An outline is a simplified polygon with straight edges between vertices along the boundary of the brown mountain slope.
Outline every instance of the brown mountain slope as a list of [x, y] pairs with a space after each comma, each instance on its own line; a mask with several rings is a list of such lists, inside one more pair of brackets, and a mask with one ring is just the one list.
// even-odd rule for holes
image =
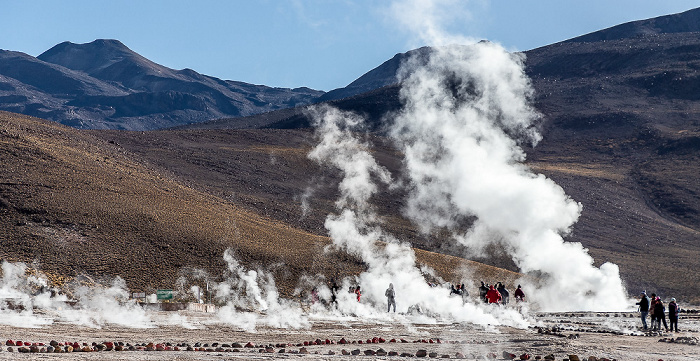
[[[240, 261], [247, 266], [282, 264], [275, 273], [281, 292], [290, 296], [301, 274], [324, 274], [329, 277], [356, 274], [362, 270], [362, 265], [350, 256], [338, 253], [324, 254], [322, 249], [330, 242], [326, 239], [242, 209], [226, 200], [184, 185], [171, 176], [139, 163], [134, 155], [115, 145], [84, 132], [51, 122], [0, 111], [0, 258], [11, 261], [39, 262], [42, 270], [59, 280], [85, 273], [94, 276], [122, 276], [131, 289], [149, 291], [156, 288], [173, 287], [180, 271], [187, 267], [206, 269], [214, 277], [220, 276], [225, 266], [221, 255], [226, 248], [233, 248]], [[420, 251], [417, 258], [436, 269], [446, 279], [457, 277], [452, 273], [466, 263], [490, 279], [514, 279], [514, 273], [452, 257]], [[151, 143], [153, 152], [167, 149]], [[196, 163], [197, 155], [181, 154]], [[284, 157], [285, 149], [276, 149]], [[269, 149], [258, 149], [268, 155]]]
[[[628, 133], [609, 129], [595, 132], [578, 128], [556, 127], [556, 120], [545, 132], [545, 138], [536, 148], [527, 150], [529, 162], [535, 171], [553, 179], [575, 200], [583, 204], [583, 212], [568, 241], [580, 242], [589, 249], [597, 265], [609, 261], [617, 263], [630, 293], [644, 290], [697, 303], [700, 292], [700, 274], [697, 267], [700, 256], [700, 238], [695, 215], [700, 184], [696, 179], [700, 163], [697, 152], [692, 147], [693, 132], [655, 133], [649, 136], [627, 137]], [[179, 179], [204, 192], [213, 194], [273, 219], [277, 219], [314, 234], [325, 235], [323, 224], [326, 215], [334, 210], [338, 175], [318, 166], [305, 157], [315, 141], [310, 130], [257, 129], [252, 130], [211, 129], [207, 130], [179, 130], [146, 132], [94, 131], [96, 135], [115, 142], [146, 159], [155, 167], [166, 169]], [[436, 252], [462, 256], [464, 251], [438, 235], [422, 236], [400, 213], [403, 205], [401, 196], [385, 189], [376, 196], [373, 203], [384, 218], [386, 229], [416, 247]], [[379, 136], [369, 138], [375, 143], [374, 156], [397, 175], [401, 156]], [[502, 268], [517, 270], [510, 260], [496, 251], [491, 257], [472, 259]], [[301, 207], [303, 195], [311, 190], [308, 200], [310, 213], [304, 214]], [[668, 207], [679, 208], [675, 213], [667, 212]]]

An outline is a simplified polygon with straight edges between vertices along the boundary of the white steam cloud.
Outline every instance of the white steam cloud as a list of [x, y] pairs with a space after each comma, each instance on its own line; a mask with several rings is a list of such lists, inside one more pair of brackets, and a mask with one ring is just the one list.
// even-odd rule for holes
[[229, 249], [224, 254], [224, 259], [227, 263], [228, 268], [223, 282], [216, 284], [215, 288], [216, 300], [224, 305], [218, 309], [218, 318], [220, 322], [241, 328], [253, 333], [258, 325], [280, 328], [307, 328], [311, 326], [308, 320], [299, 307], [291, 301], [279, 297], [273, 275], [265, 270], [249, 270], [239, 263], [234, 256], [233, 252]]
[[[65, 289], [73, 295], [72, 301], [60, 290], [50, 287], [47, 277], [38, 271], [29, 272], [26, 264], [3, 261], [0, 284], [0, 323], [20, 327], [39, 327], [51, 324], [57, 320], [68, 323], [96, 328], [111, 324], [135, 328], [145, 328], [154, 327], [146, 311], [129, 298], [124, 280], [117, 277], [107, 286], [96, 284], [85, 285], [81, 284], [68, 285]], [[41, 314], [34, 313], [34, 309], [43, 309]]]
[[[340, 214], [328, 215], [325, 224], [334, 245], [359, 257], [367, 264], [368, 269], [354, 281], [361, 286], [362, 297], [360, 302], [355, 301], [355, 295], [344, 292], [340, 293], [338, 308], [342, 313], [368, 317], [379, 317], [376, 312], [388, 306], [385, 293], [390, 283], [394, 286], [397, 302], [397, 308], [403, 312], [418, 310], [423, 314], [480, 324], [505, 324], [522, 327], [527, 325], [522, 316], [514, 309], [488, 309], [479, 304], [465, 303], [461, 297], [450, 297], [448, 287], [430, 287], [416, 263], [414, 253], [408, 244], [401, 243], [383, 231], [379, 225], [377, 216], [370, 203], [371, 198], [378, 190], [375, 180], [388, 185], [391, 181], [389, 172], [377, 164], [369, 152], [369, 145], [356, 138], [353, 132], [363, 119], [357, 115], [328, 107], [318, 107], [312, 112], [320, 142], [309, 155], [313, 160], [339, 168], [345, 177], [340, 185], [341, 197], [336, 204]], [[352, 285], [349, 279], [344, 281], [343, 289]]]
[[[537, 275], [538, 282], [521, 281], [529, 287], [528, 298], [544, 310], [623, 310], [630, 306], [616, 265], [607, 263], [598, 268], [581, 244], [565, 242], [563, 238], [579, 217], [581, 206], [565, 194], [561, 187], [542, 175], [535, 174], [524, 164], [525, 154], [519, 144], [526, 141], [534, 145], [541, 139], [535, 127], [540, 114], [530, 105], [533, 91], [524, 70], [524, 55], [507, 53], [500, 45], [484, 41], [467, 46], [449, 45], [457, 39], [443, 30], [443, 1], [411, 1], [393, 3], [401, 24], [413, 29], [420, 38], [440, 46], [433, 48], [427, 57], [409, 59], [400, 70], [402, 110], [387, 116], [390, 136], [404, 155], [405, 173], [408, 179], [406, 215], [425, 233], [438, 228], [457, 229], [458, 222], [468, 217], [476, 221], [466, 234], [454, 233], [453, 239], [477, 253], [490, 244], [497, 244], [510, 256], [522, 272]], [[383, 232], [370, 202], [378, 183], [393, 185], [389, 172], [375, 163], [368, 146], [352, 133], [360, 130], [364, 120], [358, 115], [320, 106], [312, 112], [320, 141], [309, 157], [342, 170], [344, 178], [340, 185], [341, 197], [337, 203], [339, 213], [328, 216], [325, 224], [335, 245], [360, 257], [369, 267], [357, 280], [363, 287], [369, 304], [382, 304], [385, 287], [392, 281], [397, 288], [397, 294], [407, 295], [408, 306], [419, 305], [446, 316], [456, 316], [453, 307], [444, 307], [436, 293], [420, 289], [426, 286], [411, 249]]]

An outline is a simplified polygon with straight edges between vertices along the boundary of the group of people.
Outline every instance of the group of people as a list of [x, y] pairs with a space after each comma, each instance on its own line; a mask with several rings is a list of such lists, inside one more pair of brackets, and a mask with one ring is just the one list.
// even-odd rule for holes
[[[503, 282], [498, 282], [494, 285], [489, 285], [481, 281], [481, 286], [479, 287], [480, 297], [481, 301], [488, 304], [492, 304], [507, 305], [509, 302], [509, 292], [506, 288]], [[514, 295], [516, 302], [521, 302], [525, 301], [525, 295], [520, 284], [518, 285]]]
[[[504, 305], [508, 304], [509, 300], [509, 293], [502, 282], [499, 282], [494, 285], [487, 285], [482, 280], [480, 289], [480, 298], [484, 303]], [[393, 284], [391, 282], [385, 292], [387, 299], [387, 312], [396, 312], [396, 295]], [[450, 285], [450, 294], [462, 297], [463, 300], [466, 304], [469, 294], [464, 283], [459, 284]], [[330, 287], [331, 293], [331, 305], [337, 305], [337, 293], [339, 288], [336, 282], [333, 280]], [[361, 302], [362, 290], [360, 285], [349, 287], [348, 292], [352, 294], [356, 297], [357, 302]], [[518, 285], [514, 295], [517, 302], [525, 301], [525, 295], [520, 285]], [[319, 301], [318, 289], [314, 287], [311, 292], [312, 304]]]
[[[649, 330], [646, 319], [649, 314], [651, 314], [651, 330], [661, 330], [661, 323], [663, 323], [664, 328], [668, 333], [669, 327], [666, 321], [666, 316], [665, 314], [666, 308], [662, 300], [653, 292], [650, 299], [644, 290], [641, 294], [641, 300], [635, 304], [639, 305], [639, 310], [641, 314], [642, 325], [644, 330]], [[670, 331], [678, 332], [678, 316], [680, 309], [675, 298], [671, 298], [671, 301], [668, 305], [668, 315], [670, 326]]]

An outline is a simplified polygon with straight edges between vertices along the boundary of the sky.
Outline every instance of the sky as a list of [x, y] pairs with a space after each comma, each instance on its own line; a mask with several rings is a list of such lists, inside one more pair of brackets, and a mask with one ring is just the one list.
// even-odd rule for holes
[[[306, 87], [326, 91], [345, 86], [363, 74], [399, 53], [426, 45], [398, 21], [390, 3], [398, 0], [210, 0], [187, 1], [175, 0], [115, 0], [111, 1], [79, 0], [0, 0], [0, 49], [18, 51], [37, 56], [60, 42], [86, 43], [98, 39], [117, 39], [134, 51], [159, 64], [176, 69], [190, 68], [200, 73], [224, 79], [285, 88]], [[700, 6], [699, 1], [616, 0], [565, 1], [561, 0], [431, 0], [439, 9], [444, 29], [458, 36], [497, 42], [512, 51], [525, 51], [626, 22], [681, 12]], [[429, 0], [401, 0], [408, 2]]]

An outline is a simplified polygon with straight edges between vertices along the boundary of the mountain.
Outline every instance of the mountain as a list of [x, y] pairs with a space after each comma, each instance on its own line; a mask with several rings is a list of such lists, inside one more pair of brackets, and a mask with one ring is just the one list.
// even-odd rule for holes
[[78, 128], [143, 130], [163, 128], [220, 118], [245, 116], [310, 103], [324, 93], [307, 88], [287, 89], [223, 80], [200, 74], [190, 69], [174, 70], [155, 63], [134, 52], [117, 40], [97, 40], [86, 44], [60, 43], [35, 58], [23, 53], [0, 50], [0, 109], [44, 118]]
[[[534, 148], [527, 148], [528, 163], [532, 169], [553, 179], [574, 199], [583, 204], [583, 213], [568, 240], [582, 243], [599, 264], [610, 260], [618, 265], [630, 292], [654, 290], [661, 294], [700, 302], [700, 273], [697, 269], [697, 261], [700, 257], [700, 185], [696, 178], [700, 171], [700, 111], [697, 106], [700, 95], [700, 80], [696, 70], [700, 68], [700, 34], [694, 26], [700, 9], [670, 16], [633, 22], [525, 52], [527, 73], [536, 92], [535, 105], [545, 116], [540, 130], [545, 138]], [[353, 86], [341, 91], [351, 95], [354, 89], [373, 89], [367, 92], [331, 101], [334, 106], [368, 115], [369, 129], [382, 130], [382, 109], [399, 109], [399, 84], [391, 85], [400, 62], [409, 57], [408, 53], [398, 55], [353, 82]], [[244, 124], [255, 124], [260, 127], [284, 129], [310, 126], [310, 121], [303, 107], [261, 115], [202, 123], [195, 126], [204, 129], [237, 128]], [[392, 230], [419, 248], [455, 254], [459, 251], [442, 249], [420, 236], [400, 215], [401, 205], [385, 193], [378, 202], [391, 220]], [[491, 257], [479, 261], [516, 270], [503, 258]], [[386, 146], [376, 151], [390, 164], [398, 160], [390, 158], [391, 148]], [[304, 219], [318, 229], [322, 223], [322, 219]], [[261, 192], [259, 198], [280, 201], [278, 197]], [[144, 156], [153, 159], [159, 155], [143, 152]], [[327, 94], [341, 94], [339, 90]]]

